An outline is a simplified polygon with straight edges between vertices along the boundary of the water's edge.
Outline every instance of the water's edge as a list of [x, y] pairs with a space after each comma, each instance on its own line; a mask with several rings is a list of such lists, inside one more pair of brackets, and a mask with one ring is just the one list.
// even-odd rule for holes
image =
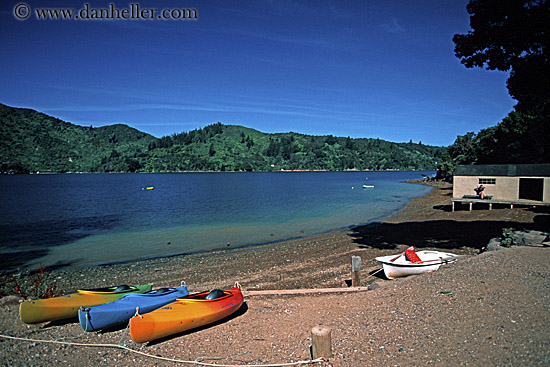
[[[300, 236], [294, 236], [286, 238], [269, 241], [265, 241], [240, 245], [234, 245], [216, 248], [202, 249], [197, 250], [185, 251], [168, 255], [152, 256], [135, 259], [99, 262], [91, 264], [73, 264], [48, 266], [44, 269], [51, 271], [67, 269], [72, 269], [98, 267], [106, 267], [144, 262], [161, 259], [166, 259], [185, 256], [206, 256], [238, 250], [243, 251], [253, 251], [264, 246], [279, 244], [290, 244], [294, 241], [304, 239], [319, 237], [340, 232], [345, 232], [367, 226], [376, 225], [385, 219], [390, 218], [403, 210], [409, 205], [413, 198], [426, 196], [434, 189], [430, 187], [430, 190], [420, 195], [411, 197], [407, 200], [403, 202], [402, 206], [388, 214], [370, 221], [332, 229], [316, 233]], [[407, 180], [401, 183], [414, 184], [418, 184]], [[27, 270], [33, 273], [37, 270]]]

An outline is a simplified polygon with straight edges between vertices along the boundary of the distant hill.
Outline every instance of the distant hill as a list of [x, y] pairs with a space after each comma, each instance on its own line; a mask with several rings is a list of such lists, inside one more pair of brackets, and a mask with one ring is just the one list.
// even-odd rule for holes
[[81, 172], [134, 171], [138, 169], [138, 156], [147, 150], [148, 144], [156, 138], [132, 128], [121, 124], [97, 128], [78, 126], [30, 109], [14, 108], [0, 104], [0, 158], [2, 162], [2, 171], [27, 172]]
[[98, 128], [78, 126], [30, 109], [14, 108], [0, 104], [0, 158], [3, 172], [21, 173], [34, 172], [168, 172], [191, 171], [254, 171], [289, 170], [379, 170], [396, 169], [419, 170], [435, 170], [446, 148], [413, 143], [396, 143], [370, 138], [353, 139], [343, 137], [306, 135], [292, 132], [287, 133], [267, 134], [245, 127], [218, 123], [195, 130], [158, 138], [122, 124], [107, 126]]

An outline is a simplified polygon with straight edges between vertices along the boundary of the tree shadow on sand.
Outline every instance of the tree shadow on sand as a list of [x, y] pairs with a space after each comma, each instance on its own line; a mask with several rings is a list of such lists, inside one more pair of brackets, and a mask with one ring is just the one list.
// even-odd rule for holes
[[502, 228], [533, 229], [547, 231], [550, 226], [550, 217], [546, 215], [535, 216], [534, 223], [509, 222], [505, 221], [461, 221], [443, 220], [400, 223], [396, 224], [386, 223], [374, 223], [352, 229], [350, 235], [360, 248], [395, 249], [400, 245], [413, 246], [419, 249], [423, 248], [456, 249], [467, 247], [480, 250], [486, 246], [491, 238], [502, 237]]

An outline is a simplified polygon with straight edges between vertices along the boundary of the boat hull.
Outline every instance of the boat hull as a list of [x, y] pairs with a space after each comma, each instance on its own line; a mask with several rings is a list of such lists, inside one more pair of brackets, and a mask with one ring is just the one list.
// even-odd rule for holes
[[395, 256], [395, 255], [379, 257], [375, 259], [382, 263], [385, 275], [389, 279], [391, 279], [430, 272], [438, 270], [441, 265], [444, 264], [456, 261], [459, 257], [458, 255], [436, 251], [420, 251], [416, 253], [421, 261], [415, 263], [408, 261], [404, 254]]
[[224, 296], [210, 300], [205, 298], [210, 292], [205, 292], [188, 296], [177, 300], [163, 307], [146, 314], [134, 316], [130, 321], [130, 334], [132, 339], [138, 343], [143, 343], [172, 335], [213, 323], [231, 315], [239, 309], [243, 302], [243, 296], [239, 287], [235, 287], [222, 292]]
[[75, 293], [60, 297], [22, 302], [19, 309], [19, 314], [22, 321], [28, 324], [34, 324], [76, 317], [80, 307], [88, 307], [114, 301], [121, 298], [125, 295], [132, 293], [144, 293], [150, 291], [152, 287], [149, 285], [131, 286], [126, 290], [115, 291], [116, 287], [86, 290], [79, 290]]
[[431, 272], [439, 269], [440, 264], [435, 265], [419, 266], [406, 266], [392, 265], [383, 263], [384, 273], [388, 279], [394, 279], [400, 277], [404, 277], [412, 275], [416, 275], [428, 272]]
[[92, 331], [109, 328], [117, 325], [127, 323], [131, 317], [136, 316], [136, 307], [138, 310], [139, 314], [144, 314], [166, 305], [174, 301], [179, 298], [186, 297], [189, 293], [185, 286], [180, 286], [182, 287], [169, 289], [163, 292], [153, 291], [141, 294], [129, 294], [115, 301], [96, 306], [88, 307], [81, 307], [78, 311], [79, 322], [82, 328], [86, 331]]

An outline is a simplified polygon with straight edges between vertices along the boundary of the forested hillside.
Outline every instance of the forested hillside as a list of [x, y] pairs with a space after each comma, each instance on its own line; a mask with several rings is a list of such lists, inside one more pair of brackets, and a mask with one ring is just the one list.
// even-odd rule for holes
[[361, 170], [410, 169], [434, 169], [441, 158], [443, 148], [411, 143], [394, 143], [376, 139], [356, 139], [330, 136], [314, 136], [295, 133], [266, 134], [242, 126], [224, 125], [217, 123], [201, 129], [162, 138], [149, 146], [150, 158], [145, 167], [147, 171], [160, 171], [201, 170], [226, 171], [242, 170], [251, 171], [280, 170], [342, 170], [357, 169]]
[[2, 163], [2, 172], [22, 173], [29, 172], [169, 172], [192, 171], [255, 171], [286, 170], [385, 170], [390, 169], [435, 170], [446, 148], [423, 145], [419, 143], [395, 143], [377, 139], [356, 139], [330, 136], [314, 136], [292, 133], [268, 134], [244, 127], [218, 123], [195, 130], [158, 138], [121, 124], [97, 128], [78, 126], [32, 110], [16, 108], [0, 105], [0, 156]]
[[13, 172], [17, 173], [34, 172], [91, 172], [136, 171], [141, 167], [139, 163], [141, 159], [145, 157], [148, 144], [156, 138], [127, 126], [120, 124], [98, 128], [84, 127], [72, 124], [30, 109], [13, 108], [0, 104], [0, 158], [2, 162], [2, 172]]

